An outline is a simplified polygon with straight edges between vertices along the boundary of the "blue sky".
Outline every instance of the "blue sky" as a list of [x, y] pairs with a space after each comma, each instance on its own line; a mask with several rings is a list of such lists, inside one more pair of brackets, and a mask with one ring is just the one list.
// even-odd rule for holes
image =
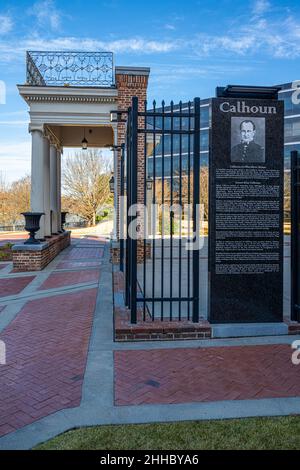
[[289, 82], [300, 78], [300, 2], [295, 0], [249, 0], [245, 3], [231, 0], [188, 0], [184, 1], [154, 0], [147, 2], [132, 0], [68, 0], [12, 1], [0, 0], [0, 79], [6, 83], [6, 104], [0, 104], [0, 170], [9, 182], [30, 172], [30, 136], [27, 131], [28, 116], [26, 105], [19, 96], [16, 84], [25, 82], [25, 50], [98, 50], [114, 51], [116, 65], [150, 66], [149, 100], [187, 100], [197, 96], [204, 98], [214, 95], [215, 87], [228, 84], [242, 84], [265, 85]]

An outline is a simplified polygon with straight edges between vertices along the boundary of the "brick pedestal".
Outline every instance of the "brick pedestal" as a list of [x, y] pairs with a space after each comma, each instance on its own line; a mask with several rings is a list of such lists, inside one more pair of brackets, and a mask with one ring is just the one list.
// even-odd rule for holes
[[119, 242], [116, 241], [112, 241], [111, 244], [110, 248], [111, 260], [112, 264], [119, 264], [120, 262], [120, 249]]
[[46, 241], [38, 245], [33, 245], [17, 244], [12, 247], [13, 254], [13, 267], [15, 272], [39, 271], [43, 269], [65, 248], [70, 245], [71, 232], [67, 231], [61, 234], [53, 236]]
[[115, 307], [114, 311], [115, 319], [115, 341], [129, 341], [178, 340], [184, 340], [211, 339], [211, 326], [206, 320], [195, 324], [191, 321], [182, 321], [162, 322], [156, 319], [153, 323], [151, 320], [143, 321], [142, 311], [138, 311], [138, 323], [134, 325], [130, 323], [130, 314], [129, 310], [125, 308]]
[[157, 320], [153, 321], [148, 315], [144, 322], [142, 309], [138, 309], [137, 314], [137, 324], [131, 324], [130, 319], [130, 310], [126, 308], [124, 302], [125, 290], [124, 281], [125, 277], [123, 272], [117, 271], [113, 271], [113, 278], [114, 308], [114, 319], [115, 341], [142, 341], [165, 340], [210, 339], [212, 333], [210, 324], [203, 319], [197, 323], [187, 320], [170, 322]]
[[[142, 240], [138, 240], [137, 243], [137, 264], [144, 263], [144, 241]], [[147, 240], [145, 249], [146, 260], [149, 259], [151, 259], [151, 242]]]
[[285, 322], [288, 324], [288, 331], [289, 335], [299, 335], [300, 333], [300, 323], [295, 321], [289, 321]]

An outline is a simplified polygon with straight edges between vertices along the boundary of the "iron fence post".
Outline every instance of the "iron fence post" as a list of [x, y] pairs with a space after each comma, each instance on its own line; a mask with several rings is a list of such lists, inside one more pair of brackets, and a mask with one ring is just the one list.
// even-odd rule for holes
[[120, 271], [123, 272], [124, 270], [124, 206], [123, 208], [124, 203], [124, 176], [125, 144], [122, 144], [121, 149], [120, 175], [120, 187], [121, 203], [120, 208], [122, 208], [120, 212], [120, 219], [119, 224], [121, 229], [120, 232]]
[[194, 131], [193, 154], [194, 183], [193, 186], [193, 225], [194, 243], [197, 244], [193, 246], [193, 256], [192, 260], [193, 266], [193, 299], [192, 316], [193, 322], [199, 322], [199, 263], [200, 259], [199, 252], [199, 216], [200, 194], [200, 98], [194, 98]]
[[[136, 205], [137, 203], [137, 184], [138, 162], [138, 97], [132, 97], [132, 107], [131, 138], [131, 202], [131, 206]], [[131, 251], [130, 255], [131, 259], [130, 263], [131, 267], [130, 282], [130, 299], [131, 321], [133, 324], [137, 323], [137, 236], [136, 232], [131, 239]], [[137, 219], [137, 213], [130, 218], [132, 223]]]
[[130, 222], [129, 209], [131, 202], [130, 203], [131, 193], [131, 171], [130, 167], [131, 161], [131, 108], [128, 108], [127, 132], [126, 137], [127, 154], [126, 155], [126, 177], [127, 181], [126, 188], [126, 256], [125, 279], [125, 304], [129, 309], [130, 303], [130, 254], [131, 242], [128, 231]]
[[300, 194], [300, 160], [298, 151], [292, 151], [291, 154], [291, 321], [300, 321], [300, 274], [299, 270], [300, 256], [299, 248], [300, 238], [300, 200], [299, 202]]

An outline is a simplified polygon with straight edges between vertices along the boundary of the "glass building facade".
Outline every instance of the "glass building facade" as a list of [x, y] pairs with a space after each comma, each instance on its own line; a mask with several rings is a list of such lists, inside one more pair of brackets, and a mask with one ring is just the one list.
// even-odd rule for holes
[[285, 142], [284, 155], [285, 169], [290, 169], [290, 152], [297, 149], [300, 153], [300, 104], [295, 104], [292, 99], [292, 95], [295, 90], [292, 87], [292, 82], [287, 84], [281, 85], [281, 90], [278, 97], [284, 101], [285, 117]]
[[[166, 134], [164, 140], [164, 149], [162, 149], [162, 140], [158, 139], [155, 147], [148, 155], [147, 164], [148, 162], [147, 175], [151, 179], [154, 175], [159, 178], [162, 174], [162, 154], [164, 154], [164, 177], [169, 178], [171, 171], [171, 164], [170, 160], [171, 146], [173, 146], [173, 176], [179, 168], [180, 153], [182, 157], [182, 173], [184, 174], [188, 165], [187, 159], [189, 143], [192, 149], [192, 144], [186, 135], [182, 136], [181, 141], [179, 135], [173, 136], [172, 141], [170, 136]], [[284, 100], [285, 122], [284, 165], [287, 171], [290, 167], [290, 151], [295, 150], [300, 151], [300, 104], [293, 103], [292, 96], [295, 91], [292, 87], [292, 83], [280, 85], [279, 99]], [[210, 117], [211, 112], [210, 99], [201, 100], [201, 130], [200, 134], [201, 154], [201, 166], [208, 166]], [[185, 121], [184, 117], [181, 121], [174, 119], [173, 126], [178, 129], [180, 125], [185, 128]], [[162, 124], [158, 116], [155, 120], [155, 128], [159, 129]], [[188, 107], [188, 103], [182, 104], [182, 112], [187, 111]], [[168, 130], [168, 118], [164, 118], [164, 128]], [[152, 117], [148, 121], [148, 127], [150, 128], [154, 125]], [[174, 111], [179, 111], [179, 106], [174, 106]], [[171, 109], [167, 106], [164, 111], [168, 112]]]
[[[171, 159], [170, 154], [173, 153], [173, 176], [179, 173], [180, 161], [180, 156], [182, 166], [181, 170], [183, 175], [187, 172], [188, 166], [188, 155], [190, 155], [190, 165], [192, 165], [193, 153], [192, 155], [193, 145], [192, 139], [189, 141], [188, 135], [175, 135], [171, 138], [170, 134], [165, 134], [164, 139], [156, 139], [157, 143], [155, 147], [148, 156], [147, 163], [147, 176], [151, 178], [154, 176], [158, 179], [162, 174], [162, 166], [165, 179], [171, 176]], [[209, 142], [210, 116], [210, 99], [201, 100], [201, 120], [200, 143], [201, 165], [208, 166]], [[193, 126], [193, 119], [189, 122], [189, 120], [184, 118], [173, 118], [173, 129], [179, 130], [181, 125], [181, 130], [188, 130], [188, 125]], [[147, 126], [149, 129], [153, 128], [158, 129], [162, 129], [162, 117], [154, 118], [148, 118]], [[170, 130], [171, 120], [166, 117], [164, 120], [164, 130]], [[188, 112], [188, 103], [183, 103], [181, 109], [182, 113]], [[173, 112], [179, 112], [179, 105], [174, 105]], [[170, 112], [170, 107], [164, 107], [166, 113]], [[190, 109], [192, 112], [193, 106], [192, 102]], [[162, 165], [162, 155], [164, 156]], [[161, 111], [161, 108], [156, 110]]]

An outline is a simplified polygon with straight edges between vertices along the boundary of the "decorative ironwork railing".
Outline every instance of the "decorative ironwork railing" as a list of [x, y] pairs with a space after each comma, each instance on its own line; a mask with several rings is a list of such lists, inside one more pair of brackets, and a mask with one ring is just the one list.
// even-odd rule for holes
[[27, 82], [29, 85], [42, 86], [81, 86], [110, 87], [114, 85], [113, 60], [113, 53], [109, 52], [49, 52], [27, 51]]

